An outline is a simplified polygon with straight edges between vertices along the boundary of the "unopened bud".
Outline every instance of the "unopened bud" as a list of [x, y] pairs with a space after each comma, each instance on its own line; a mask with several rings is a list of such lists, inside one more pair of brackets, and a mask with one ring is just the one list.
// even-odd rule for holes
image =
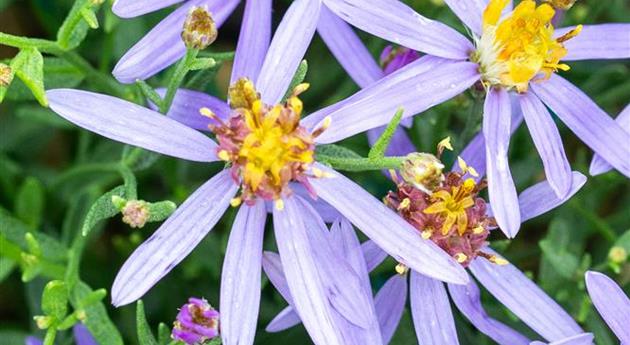
[[620, 264], [626, 261], [628, 257], [628, 253], [627, 252], [623, 247], [617, 246], [613, 246], [610, 250], [608, 254], [608, 258], [610, 262], [617, 264]]
[[172, 332], [172, 338], [176, 340], [182, 341], [188, 344], [200, 344], [219, 335], [219, 312], [214, 309], [205, 299], [190, 297], [187, 304], [182, 306], [177, 316]]
[[122, 221], [134, 228], [142, 228], [145, 224], [149, 217], [149, 212], [148, 205], [145, 201], [139, 200], [129, 200], [121, 210], [123, 216]]
[[401, 174], [404, 181], [429, 194], [438, 187], [444, 179], [442, 172], [444, 166], [440, 160], [432, 154], [415, 152], [408, 155], [406, 160], [402, 164]]
[[49, 316], [35, 316], [34, 319], [38, 328], [41, 329], [46, 329], [50, 327], [53, 321], [53, 318]]
[[577, 0], [545, 0], [545, 2], [549, 3], [551, 6], [557, 9], [563, 10], [567, 10], [569, 9], [574, 5]]
[[0, 87], [4, 87], [8, 86], [11, 82], [13, 78], [13, 75], [12, 70], [8, 65], [1, 63], [0, 64]]
[[194, 5], [190, 10], [184, 24], [182, 34], [182, 38], [187, 48], [198, 49], [204, 49], [214, 42], [216, 40], [218, 33], [216, 25], [211, 15], [205, 6], [198, 7]]

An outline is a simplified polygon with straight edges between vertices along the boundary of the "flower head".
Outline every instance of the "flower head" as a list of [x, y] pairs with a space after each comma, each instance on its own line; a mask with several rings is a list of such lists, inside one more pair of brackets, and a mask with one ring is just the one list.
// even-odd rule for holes
[[219, 335], [219, 312], [214, 309], [205, 299], [190, 297], [187, 304], [182, 306], [176, 318], [172, 332], [173, 339], [185, 342], [187, 344], [197, 344], [216, 337]]
[[[306, 173], [310, 165], [314, 160], [314, 135], [299, 124], [303, 105], [297, 95], [307, 87], [299, 85], [286, 102], [272, 106], [264, 104], [251, 81], [247, 79], [238, 79], [229, 91], [232, 114], [228, 120], [217, 125], [211, 125], [210, 128], [217, 136], [219, 143], [217, 150], [219, 158], [232, 164], [231, 170], [235, 181], [241, 180], [243, 186], [242, 199], [251, 204], [257, 196], [267, 200], [278, 200], [283, 196], [290, 195], [289, 182], [296, 181], [307, 184]], [[204, 109], [205, 115], [214, 116]]]
[[206, 7], [202, 6], [200, 7], [195, 6], [191, 7], [184, 23], [182, 34], [182, 39], [188, 48], [200, 49], [204, 49], [215, 41], [217, 37], [217, 28], [214, 20]]
[[507, 0], [491, 0], [483, 13], [483, 29], [481, 37], [477, 42], [477, 50], [471, 58], [480, 64], [483, 81], [490, 85], [499, 85], [509, 88], [515, 88], [520, 92], [527, 91], [529, 81], [541, 73], [547, 78], [554, 72], [558, 70], [569, 70], [569, 65], [560, 63], [560, 59], [567, 55], [567, 50], [562, 43], [575, 36], [581, 31], [581, 25], [559, 37], [554, 39], [554, 26], [550, 23], [556, 11], [547, 3], [537, 6], [534, 0], [523, 0], [506, 19], [500, 20], [501, 13], [507, 4]]

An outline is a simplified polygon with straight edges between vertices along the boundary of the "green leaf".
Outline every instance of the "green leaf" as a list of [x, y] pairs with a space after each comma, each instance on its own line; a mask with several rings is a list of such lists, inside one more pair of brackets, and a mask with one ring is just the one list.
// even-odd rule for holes
[[11, 64], [11, 68], [15, 69], [15, 74], [31, 91], [39, 103], [43, 106], [48, 106], [48, 102], [45, 93], [44, 84], [43, 57], [37, 48], [24, 48], [16, 55]]
[[15, 212], [16, 216], [30, 227], [34, 229], [39, 227], [42, 217], [44, 206], [44, 186], [39, 180], [33, 177], [27, 177], [18, 191], [15, 203]]
[[149, 203], [148, 205], [149, 215], [148, 222], [154, 222], [161, 221], [167, 218], [174, 212], [177, 207], [177, 205], [171, 201], [165, 200], [167, 201], [162, 201], [155, 203]]
[[153, 345], [159, 345], [155, 338], [146, 319], [146, 317], [142, 300], [138, 300], [137, 304], [136, 313], [136, 318], [137, 332], [138, 340], [140, 344]]
[[73, 64], [61, 58], [53, 57], [44, 57], [44, 83], [48, 89], [59, 88], [70, 88], [78, 86], [85, 78], [85, 74]]
[[98, 20], [95, 13], [92, 9], [88, 8], [83, 8], [80, 12], [83, 18], [91, 29], [97, 29], [99, 26]]
[[329, 144], [327, 145], [318, 145], [316, 148], [316, 154], [320, 154], [332, 157], [343, 158], [363, 158], [359, 154], [345, 147], [333, 144]]
[[41, 304], [42, 310], [46, 315], [51, 316], [60, 321], [66, 316], [68, 309], [68, 292], [65, 282], [58, 280], [52, 280], [45, 287], [42, 296], [42, 300]]
[[164, 323], [160, 323], [158, 327], [158, 343], [161, 345], [168, 345], [171, 340], [171, 329]]
[[306, 60], [302, 60], [290, 84], [282, 100], [286, 100], [292, 93], [295, 87], [303, 82], [306, 76], [308, 69], [308, 64]]
[[112, 196], [126, 197], [126, 190], [125, 186], [117, 186], [97, 199], [91, 207], [86, 216], [82, 228], [82, 235], [86, 236], [93, 227], [100, 221], [114, 216], [119, 213], [119, 211], [112, 202]]
[[368, 154], [368, 158], [372, 159], [376, 159], [381, 158], [385, 156], [385, 152], [390, 143], [393, 136], [402, 118], [403, 113], [403, 109], [399, 108], [394, 115], [392, 119], [389, 123], [386, 128], [370, 150]]
[[217, 66], [217, 62], [214, 59], [210, 58], [197, 58], [188, 66], [189, 70], [193, 71], [198, 70], [203, 70], [213, 68]]
[[85, 17], [85, 10], [94, 11], [98, 10], [98, 5], [90, 0], [76, 0], [70, 12], [59, 29], [57, 35], [57, 42], [62, 49], [67, 50], [73, 49], [80, 45], [86, 36], [89, 29], [89, 25]]
[[5, 257], [0, 257], [0, 283], [4, 281], [13, 271], [17, 265], [15, 261]]
[[[102, 302], [98, 302], [84, 308], [86, 317], [85, 318], [84, 323], [99, 345], [123, 345], [123, 341], [121, 335], [109, 317], [105, 307]], [[77, 302], [83, 300], [93, 292], [89, 286], [82, 282], [79, 282], [74, 289], [72, 296], [72, 304], [77, 308]]]

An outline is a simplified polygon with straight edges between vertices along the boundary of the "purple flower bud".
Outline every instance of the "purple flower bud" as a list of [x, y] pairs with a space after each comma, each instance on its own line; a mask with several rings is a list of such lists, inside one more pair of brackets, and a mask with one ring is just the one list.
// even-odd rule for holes
[[173, 339], [182, 341], [188, 344], [197, 344], [213, 338], [219, 336], [219, 312], [214, 309], [205, 299], [190, 297], [187, 304], [183, 305], [178, 314], [172, 332]]

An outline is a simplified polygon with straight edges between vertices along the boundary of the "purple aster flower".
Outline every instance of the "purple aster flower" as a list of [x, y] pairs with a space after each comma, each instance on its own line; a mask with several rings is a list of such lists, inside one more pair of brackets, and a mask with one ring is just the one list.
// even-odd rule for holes
[[205, 299], [190, 297], [188, 302], [181, 307], [178, 313], [173, 327], [172, 334], [173, 339], [185, 342], [187, 344], [199, 344], [212, 339], [219, 335], [219, 312], [214, 309]]
[[184, 56], [186, 48], [181, 38], [183, 25], [190, 10], [196, 6], [207, 6], [218, 28], [224, 23], [239, 3], [240, 0], [117, 0], [112, 7], [114, 13], [123, 18], [132, 18], [182, 2], [185, 2], [159, 23], [131, 48], [123, 56], [116, 65], [112, 73], [121, 83], [132, 83], [139, 79], [144, 80], [156, 74], [169, 66]]
[[[274, 233], [293, 302], [314, 342], [318, 344], [344, 344], [336, 312], [355, 325], [368, 327], [371, 314], [369, 296], [355, 293], [360, 279], [328, 245], [319, 245], [310, 228], [321, 222], [310, 201], [303, 200], [292, 190], [297, 183], [312, 197], [316, 195], [351, 221], [386, 252], [418, 272], [456, 284], [466, 283], [468, 277], [463, 268], [433, 243], [419, 238], [413, 228], [370, 194], [344, 176], [314, 161], [314, 139], [326, 131], [326, 126], [318, 126], [309, 131], [300, 120], [302, 104], [298, 97], [307, 85], [299, 85], [286, 101], [281, 101], [315, 31], [321, 3], [317, 0], [295, 0], [282, 20], [271, 43], [267, 47], [270, 20], [259, 20], [271, 16], [271, 1], [248, 1], [236, 54], [229, 105], [195, 92], [179, 91], [169, 116], [110, 96], [77, 90], [62, 89], [47, 91], [52, 110], [78, 125], [111, 139], [182, 159], [201, 162], [228, 161], [230, 166], [199, 187], [158, 230], [135, 251], [122, 267], [112, 287], [113, 304], [118, 306], [128, 304], [139, 298], [191, 252], [219, 220], [230, 204], [237, 206], [242, 203], [232, 227], [223, 268], [220, 302], [222, 339], [225, 344], [253, 342], [259, 306], [263, 232], [266, 219], [266, 204], [273, 203]], [[203, 134], [183, 124], [200, 125], [203, 117], [218, 139], [218, 144]], [[191, 112], [174, 114], [188, 108]]]
[[[555, 11], [547, 3], [536, 7], [534, 0], [525, 0], [513, 9], [510, 0], [473, 1], [469, 2], [450, 0], [445, 1], [474, 34], [473, 42], [442, 23], [425, 18], [401, 2], [395, 1], [325, 0], [325, 5], [346, 21], [370, 33], [411, 49], [432, 55], [425, 56], [371, 85], [344, 101], [345, 106], [333, 109], [328, 114], [344, 133], [331, 129], [317, 139], [318, 144], [332, 142], [388, 123], [393, 112], [402, 105], [406, 116], [411, 116], [449, 99], [480, 81], [487, 90], [482, 128], [483, 148], [488, 158], [485, 162], [490, 197], [498, 224], [508, 237], [515, 237], [521, 223], [517, 205], [517, 193], [512, 179], [507, 157], [513, 115], [511, 95], [515, 98], [542, 159], [548, 181], [559, 197], [567, 196], [571, 188], [571, 172], [559, 133], [545, 104], [582, 140], [612, 166], [625, 175], [630, 176], [630, 145], [630, 134], [614, 121], [584, 93], [554, 72], [569, 68], [559, 61], [630, 58], [630, 40], [626, 40], [630, 24], [589, 25], [554, 30], [550, 23]], [[322, 119], [314, 114], [303, 122], [313, 128]], [[379, 101], [358, 101], [367, 94], [380, 94]], [[519, 29], [518, 22], [529, 23], [524, 30]]]
[[595, 307], [601, 316], [623, 345], [630, 344], [630, 306], [630, 300], [618, 284], [613, 280], [605, 275], [598, 272], [588, 271], [585, 276], [586, 286], [591, 299]]
[[[98, 345], [98, 344], [92, 335], [86, 327], [82, 323], [78, 323], [73, 326], [73, 333], [75, 341], [77, 345]], [[32, 336], [28, 336], [25, 341], [25, 345], [41, 345], [44, 343], [39, 338]]]
[[[475, 172], [461, 162], [463, 173], [451, 172], [443, 175], [439, 161], [423, 159], [424, 164], [420, 167], [418, 162], [410, 167], [419, 174], [410, 179], [408, 173], [403, 172], [404, 182], [398, 182], [398, 191], [389, 193], [384, 202], [418, 230], [423, 238], [430, 239], [470, 270], [489, 292], [542, 337], [553, 342], [584, 333], [567, 313], [521, 272], [501, 258], [487, 246], [486, 240], [494, 222], [487, 212], [485, 202], [477, 196], [480, 188], [472, 179], [463, 178]], [[408, 268], [401, 263], [397, 268], [398, 273], [388, 280], [375, 297], [375, 306], [384, 343], [388, 343], [397, 327], [403, 312], [409, 290], [412, 315], [419, 343], [442, 344], [458, 344], [457, 336], [446, 290], [441, 282], [412, 270], [408, 288], [406, 279]], [[529, 344], [529, 340], [500, 322], [489, 318], [481, 306], [478, 287], [472, 280], [467, 286], [449, 284], [449, 290], [454, 303], [467, 318], [481, 331], [501, 344]], [[524, 191], [519, 199], [519, 205], [525, 220], [537, 216], [559, 205], [570, 197], [558, 198], [548, 182], [542, 182]], [[267, 328], [268, 331], [279, 331], [300, 321], [284, 309]], [[387, 255], [366, 242], [363, 249], [368, 268], [373, 270]], [[570, 196], [579, 190], [586, 180], [580, 173], [575, 172]], [[425, 184], [422, 188], [431, 188], [431, 195], [415, 187], [415, 183]], [[553, 204], [541, 204], [538, 200], [554, 200]], [[432, 161], [436, 168], [428, 169]], [[456, 215], [450, 222], [451, 213]]]

